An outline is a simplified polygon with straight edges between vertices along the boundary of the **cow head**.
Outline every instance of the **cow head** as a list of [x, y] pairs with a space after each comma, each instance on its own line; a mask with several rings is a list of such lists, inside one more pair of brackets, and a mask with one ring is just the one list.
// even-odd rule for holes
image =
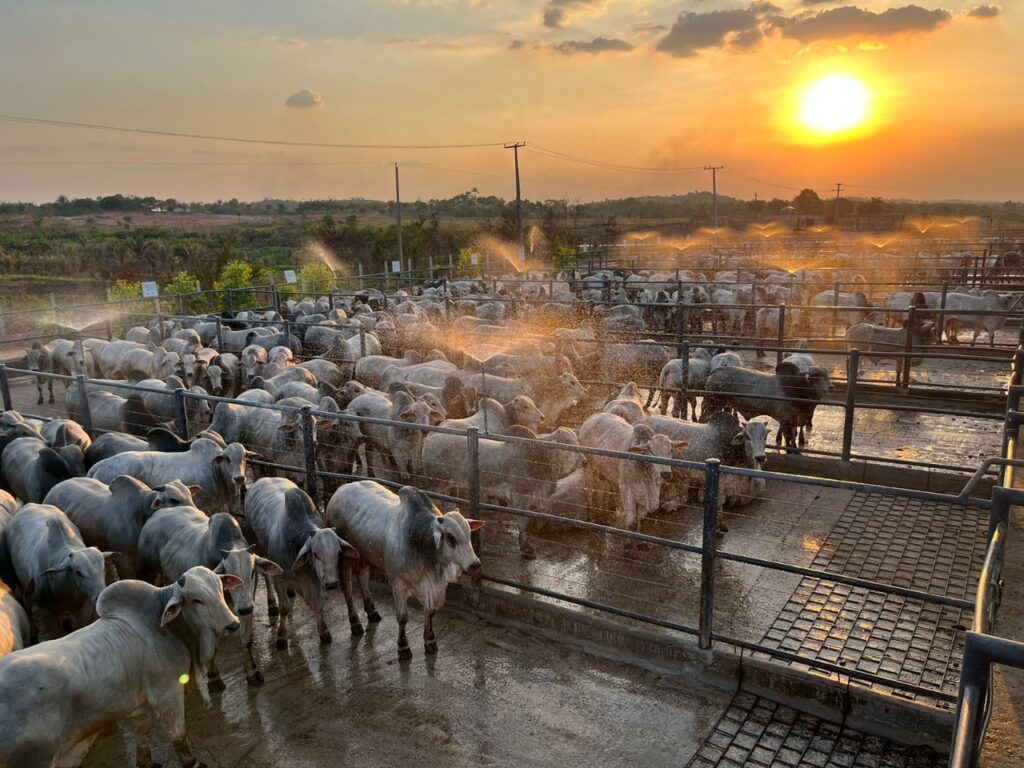
[[[180, 480], [175, 479], [163, 485], [152, 488], [154, 494], [150, 506], [153, 510], [184, 506], [189, 507], [195, 506], [194, 497], [202, 490], [198, 485], [187, 486]], [[121, 478], [128, 478], [128, 476], [120, 476], [111, 483], [111, 489]]]
[[744, 425], [743, 429], [732, 438], [732, 446], [741, 449], [743, 453], [743, 464], [749, 467], [760, 468], [766, 460], [766, 447], [769, 431], [767, 426], [764, 422], [752, 421]]
[[509, 424], [517, 424], [525, 427], [536, 433], [544, 420], [544, 415], [529, 397], [519, 395], [504, 405], [505, 411]]
[[223, 589], [236, 589], [241, 586], [241, 580], [233, 574], [216, 574], [204, 566], [195, 566], [187, 571], [173, 584], [160, 591], [165, 598], [161, 619], [161, 627], [175, 620], [184, 621], [193, 636], [196, 644], [196, 656], [192, 660], [192, 672], [204, 672], [215, 654], [218, 639], [226, 633], [237, 631], [240, 625], [239, 620], [226, 603]]
[[241, 488], [245, 482], [247, 452], [240, 443], [232, 443], [221, 450], [211, 459], [211, 463], [220, 471], [222, 475], [230, 480], [237, 488]]
[[296, 571], [305, 568], [311, 569], [315, 575], [318, 585], [325, 590], [333, 590], [339, 586], [339, 574], [340, 558], [345, 557], [358, 560], [358, 552], [331, 528], [318, 529], [307, 538], [290, 569]]
[[449, 582], [454, 582], [465, 572], [477, 572], [480, 567], [480, 561], [472, 547], [470, 534], [484, 525], [481, 521], [464, 518], [459, 512], [454, 511], [438, 517], [434, 520], [432, 533], [438, 556], [446, 571], [446, 577]]
[[[48, 593], [52, 595], [77, 595], [86, 599], [77, 617], [81, 626], [96, 618], [95, 603], [105, 586], [105, 578], [106, 564], [118, 553], [102, 551], [93, 546], [79, 549], [65, 549], [65, 553], [58, 562], [45, 570], [27, 586], [27, 593]], [[56, 525], [49, 530], [54, 533]]]
[[233, 609], [241, 617], [249, 616], [253, 613], [257, 574], [261, 573], [269, 577], [283, 575], [282, 567], [270, 560], [254, 555], [254, 545], [243, 548], [237, 548], [220, 551], [221, 561], [214, 569], [215, 574], [229, 574], [237, 577], [240, 583], [236, 587], [228, 588]]
[[29, 370], [36, 372], [47, 370], [50, 368], [50, 352], [38, 342], [34, 342], [26, 354], [27, 365]]

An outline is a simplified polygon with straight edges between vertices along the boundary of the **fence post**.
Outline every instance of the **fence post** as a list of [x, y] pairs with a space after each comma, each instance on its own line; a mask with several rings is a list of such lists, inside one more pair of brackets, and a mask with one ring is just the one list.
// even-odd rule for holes
[[944, 325], [944, 320], [948, 289], [948, 282], [943, 282], [941, 295], [937, 329], [938, 332], [939, 344], [942, 345], [942, 337]]
[[777, 343], [778, 348], [776, 353], [777, 359], [777, 365], [781, 364], [783, 357], [783, 348], [785, 345], [785, 331], [786, 309], [786, 303], [781, 303], [778, 307], [778, 320]]
[[[467, 431], [467, 442], [468, 460], [467, 469], [469, 514], [471, 519], [479, 520], [480, 507], [479, 446], [479, 431], [477, 427], [469, 427]], [[471, 543], [478, 558], [482, 555], [482, 547], [481, 528], [471, 533]], [[471, 575], [473, 586], [480, 586], [480, 574], [479, 570]]]
[[59, 312], [55, 295], [52, 291], [48, 294], [49, 298], [49, 302], [53, 317], [53, 321], [55, 325], [59, 325]]
[[702, 650], [711, 648], [714, 599], [715, 565], [715, 554], [718, 520], [718, 504], [720, 465], [719, 460], [712, 458], [705, 461], [704, 513], [702, 547], [701, 588], [699, 626], [699, 646]]
[[0, 363], [0, 396], [2, 396], [3, 407], [5, 411], [12, 409], [12, 402], [6, 365]]
[[158, 343], [164, 341], [164, 325], [163, 314], [160, 299], [158, 296], [155, 301], [156, 313], [156, 318], [158, 322], [157, 333]]
[[360, 352], [360, 357], [366, 357], [366, 333], [364, 325], [360, 325], [359, 330]]
[[1016, 492], [1011, 489], [999, 487], [998, 480], [996, 485], [992, 488], [987, 541], [991, 541], [997, 527], [1001, 524], [1009, 525], [1010, 509]]
[[108, 341], [112, 341], [114, 337], [113, 332], [112, 321], [110, 317], [105, 318], [105, 326], [106, 336]]
[[1, 304], [0, 306], [0, 336], [6, 335], [6, 318], [4, 310]]
[[82, 409], [80, 415], [80, 423], [90, 437], [94, 436], [90, 409], [87, 396], [86, 377], [80, 374], [76, 378], [75, 385], [78, 389], [79, 397], [82, 405]]
[[905, 330], [905, 343], [902, 370], [902, 381], [897, 381], [897, 389], [909, 390], [911, 362], [910, 354], [913, 348], [913, 332], [916, 325], [916, 307], [910, 306], [908, 313], [907, 324]]
[[318, 479], [316, 461], [316, 449], [313, 431], [313, 419], [310, 406], [303, 406], [301, 410], [303, 441], [305, 460], [305, 481], [306, 491], [313, 500], [315, 506], [319, 509], [321, 505], [318, 488]]
[[233, 289], [229, 288], [226, 289], [227, 297], [227, 308], [230, 313], [234, 314], [234, 308]]
[[833, 305], [834, 307], [832, 317], [832, 325], [831, 334], [832, 338], [835, 338], [837, 333], [840, 284], [837, 282], [834, 283], [833, 298]]
[[176, 426], [182, 438], [186, 440], [190, 438], [189, 430], [187, 404], [183, 389], [179, 389], [174, 390], [176, 410]]
[[689, 341], [682, 341], [679, 346], [680, 359], [681, 363], [680, 378], [680, 385], [677, 393], [676, 406], [675, 410], [677, 415], [681, 414], [684, 420], [688, 419], [688, 391], [689, 353]]
[[847, 387], [844, 413], [843, 436], [841, 461], [850, 461], [855, 411], [855, 402], [859, 365], [860, 349], [854, 348], [850, 352], [847, 362]]
[[225, 352], [224, 345], [223, 323], [222, 319], [218, 316], [215, 321], [216, 323], [216, 336], [218, 344], [218, 352]]

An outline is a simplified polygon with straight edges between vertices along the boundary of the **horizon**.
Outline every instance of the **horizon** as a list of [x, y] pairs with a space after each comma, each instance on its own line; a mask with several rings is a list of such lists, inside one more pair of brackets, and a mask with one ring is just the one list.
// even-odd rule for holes
[[[1024, 30], [1020, 9], [961, 0], [928, 6], [865, 1], [854, 5], [801, 0], [783, 3], [651, 2], [644, 0], [540, 0], [511, 4], [474, 0], [362, 0], [341, 6], [316, 0], [279, 8], [231, 0], [212, 8], [192, 0], [165, 7], [140, 7], [122, 0], [102, 0], [82, 9], [65, 3], [20, 5], [6, 15], [0, 58], [5, 71], [24, 73], [0, 82], [6, 120], [0, 121], [0, 199], [37, 201], [118, 193], [192, 200], [393, 198], [393, 161], [402, 164], [402, 197], [442, 200], [470, 187], [508, 199], [514, 195], [511, 153], [499, 144], [526, 140], [521, 156], [524, 198], [594, 200], [667, 195], [711, 183], [704, 166], [719, 165], [718, 192], [738, 199], [791, 197], [807, 186], [823, 193], [839, 181], [849, 197], [1000, 202], [1020, 198], [1024, 159], [1016, 149], [1024, 126], [1024, 108], [1012, 96], [1020, 57], [1015, 40]], [[458, 149], [335, 149], [257, 145], [13, 122], [9, 116], [277, 142], [408, 144], [495, 144]], [[841, 87], [808, 102], [816, 87], [832, 80]]]

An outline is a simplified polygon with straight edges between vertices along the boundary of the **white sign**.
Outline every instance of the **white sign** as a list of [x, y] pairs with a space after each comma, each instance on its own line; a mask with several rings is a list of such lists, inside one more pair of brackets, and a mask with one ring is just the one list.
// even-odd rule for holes
[[401, 264], [400, 260], [393, 260], [391, 263], [393, 273], [397, 274], [401, 272]]
[[284, 273], [285, 279], [287, 284], [293, 284], [297, 283], [297, 278], [296, 274], [294, 270], [285, 270]]
[[474, 253], [473, 252], [470, 256], [471, 265], [478, 265], [479, 258], [478, 254]]
[[143, 298], [157, 298], [159, 294], [157, 283], [154, 281], [149, 281], [141, 283], [142, 291]]

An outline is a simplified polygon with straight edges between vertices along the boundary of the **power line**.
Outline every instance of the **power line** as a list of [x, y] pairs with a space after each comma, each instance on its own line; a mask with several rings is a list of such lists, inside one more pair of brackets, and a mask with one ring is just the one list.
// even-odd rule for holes
[[481, 148], [503, 147], [505, 142], [450, 144], [354, 144], [247, 138], [140, 128], [57, 120], [0, 114], [0, 122], [95, 130], [113, 132], [151, 135], [167, 137], [230, 142], [248, 144], [310, 147], [315, 148], [417, 150]]
[[673, 174], [698, 172], [703, 169], [700, 167], [682, 167], [678, 168], [668, 167], [650, 167], [625, 165], [584, 158], [553, 150], [537, 145], [532, 145], [528, 150], [559, 159], [606, 169], [640, 173]]

